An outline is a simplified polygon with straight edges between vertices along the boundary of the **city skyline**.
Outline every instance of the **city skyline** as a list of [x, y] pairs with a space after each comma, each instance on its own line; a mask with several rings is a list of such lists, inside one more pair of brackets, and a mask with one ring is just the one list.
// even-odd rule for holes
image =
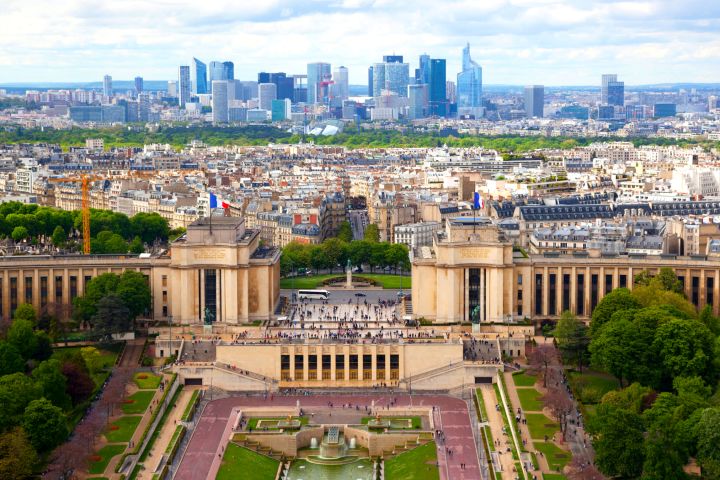
[[77, 0], [55, 5], [43, 0], [31, 2], [8, 1], [3, 17], [6, 35], [0, 36], [0, 83], [101, 80], [106, 73], [117, 79], [176, 79], [178, 65], [187, 65], [193, 56], [204, 61], [233, 61], [236, 79], [254, 79], [260, 71], [305, 72], [308, 63], [321, 62], [348, 67], [350, 84], [361, 85], [367, 83], [367, 68], [384, 55], [401, 54], [414, 70], [420, 54], [447, 59], [447, 78], [454, 78], [462, 66], [462, 48], [469, 42], [473, 49], [473, 59], [483, 67], [483, 84], [595, 85], [601, 73], [616, 72], [628, 85], [685, 82], [715, 82], [720, 76], [720, 39], [713, 29], [720, 14], [720, 6], [691, 1], [679, 5], [663, 0], [641, 2], [493, 1], [478, 5], [466, 2], [416, 3], [411, 11], [401, 3], [352, 0], [328, 4], [287, 1], [243, 6], [241, 11], [224, 1], [197, 3], [178, 1], [160, 4], [85, 5], [86, 0]]

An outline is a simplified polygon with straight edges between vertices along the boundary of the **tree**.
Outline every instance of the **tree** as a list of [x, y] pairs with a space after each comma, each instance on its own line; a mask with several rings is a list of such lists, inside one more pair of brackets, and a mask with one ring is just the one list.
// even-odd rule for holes
[[361, 266], [369, 263], [371, 255], [372, 249], [371, 243], [365, 240], [360, 240], [356, 241], [352, 241], [349, 246], [349, 256], [352, 264], [357, 266]]
[[124, 254], [128, 252], [129, 248], [128, 242], [121, 236], [117, 234], [113, 234], [104, 242], [103, 247], [103, 253], [110, 254]]
[[22, 226], [16, 226], [12, 231], [11, 236], [14, 241], [19, 242], [25, 240], [30, 237], [29, 231], [26, 227]]
[[628, 289], [622, 288], [618, 288], [606, 295], [598, 304], [592, 313], [591, 328], [591, 336], [595, 336], [603, 325], [610, 321], [613, 314], [618, 311], [637, 309], [641, 308], [640, 304], [632, 295]]
[[720, 319], [712, 314], [712, 306], [708, 304], [701, 311], [699, 315], [699, 320], [708, 327], [709, 330], [716, 336], [720, 335]]
[[625, 381], [632, 382], [637, 378], [637, 370], [639, 362], [639, 357], [642, 353], [638, 339], [638, 328], [630, 321], [623, 319], [608, 322], [593, 339], [589, 347], [592, 365], [605, 370], [618, 378], [622, 387]]
[[409, 251], [407, 246], [403, 244], [389, 244], [385, 253], [385, 264], [395, 267], [399, 267], [406, 270], [410, 268], [409, 261]]
[[33, 448], [25, 432], [21, 428], [17, 428], [11, 431], [3, 433], [0, 437], [0, 478], [7, 480], [25, 480], [33, 477], [33, 470], [38, 461], [37, 454]]
[[95, 388], [95, 384], [87, 371], [76, 363], [69, 361], [64, 361], [61, 367], [61, 371], [66, 379], [66, 391], [72, 401], [73, 405], [76, 405], [87, 399], [91, 395]]
[[568, 394], [563, 387], [557, 387], [551, 386], [543, 397], [546, 406], [549, 408], [553, 415], [559, 422], [563, 436], [564, 436], [567, 428], [567, 424], [568, 416], [575, 410], [575, 406]]
[[8, 430], [8, 428], [19, 424], [26, 406], [34, 399], [40, 398], [41, 394], [41, 390], [30, 377], [18, 372], [16, 373], [0, 377], [0, 406], [0, 431]]
[[53, 245], [57, 247], [63, 246], [67, 240], [67, 234], [64, 228], [60, 225], [57, 225], [54, 230], [51, 237]]
[[697, 456], [698, 462], [702, 469], [702, 478], [713, 479], [720, 479], [720, 450], [718, 447], [720, 440], [720, 408], [707, 408], [702, 411], [698, 422], [696, 426], [697, 448]]
[[36, 312], [32, 304], [26, 303], [21, 303], [16, 309], [13, 315], [14, 320], [25, 320], [31, 322], [34, 326], [37, 322], [37, 317]]
[[8, 342], [4, 341], [0, 341], [0, 377], [14, 373], [23, 371], [25, 366], [25, 362], [16, 347]]
[[71, 406], [71, 399], [67, 393], [67, 380], [61, 370], [61, 363], [56, 359], [52, 359], [41, 362], [32, 372], [32, 377], [41, 389], [42, 395], [56, 406], [64, 410], [68, 410]]
[[662, 366], [665, 379], [671, 383], [676, 376], [700, 376], [709, 383], [714, 384], [716, 380], [714, 374], [715, 343], [713, 335], [705, 325], [696, 320], [674, 319], [658, 327], [652, 348], [656, 355], [656, 361]]
[[139, 236], [135, 236], [129, 246], [129, 251], [134, 254], [140, 254], [144, 252], [145, 250], [144, 245], [142, 241]]
[[[148, 213], [141, 212], [130, 218], [130, 230], [133, 236], [139, 236], [144, 243], [151, 244], [157, 240], [167, 241], [170, 231], [167, 220], [162, 217], [156, 212]], [[128, 235], [123, 235], [127, 238], [132, 238]]]
[[344, 259], [346, 263], [347, 255], [347, 244], [338, 238], [329, 238], [323, 242], [321, 246], [331, 271], [338, 265], [344, 268]]
[[64, 441], [68, 434], [65, 418], [61, 409], [54, 405], [47, 398], [42, 398], [37, 400], [33, 400], [27, 407], [24, 412], [22, 425], [31, 443], [37, 451], [42, 452], [49, 451]]
[[74, 315], [78, 320], [86, 321], [90, 321], [91, 317], [97, 312], [97, 302], [103, 297], [111, 292], [115, 292], [119, 280], [117, 274], [111, 273], [105, 273], [91, 279], [86, 285], [84, 295], [73, 299]]
[[678, 278], [673, 269], [669, 267], [662, 267], [659, 271], [657, 276], [653, 277], [651, 281], [651, 285], [655, 283], [664, 290], [676, 293], [684, 296], [684, 290], [682, 282]]
[[102, 362], [102, 358], [97, 348], [89, 346], [81, 348], [81, 354], [85, 364], [89, 372], [94, 374], [100, 372], [103, 367]]
[[583, 360], [587, 354], [587, 350], [590, 340], [588, 336], [587, 328], [583, 322], [579, 321], [575, 315], [568, 311], [564, 311], [553, 332], [553, 335], [557, 342], [558, 347], [564, 358], [578, 365], [578, 369], [582, 372]]
[[353, 240], [353, 235], [352, 228], [349, 221], [343, 221], [339, 226], [338, 230], [337, 239], [343, 242], [348, 243]]
[[591, 421], [591, 427], [594, 437], [593, 445], [596, 454], [595, 462], [601, 472], [608, 476], [618, 476], [628, 478], [638, 478], [642, 470], [645, 455], [644, 448], [644, 424], [639, 414], [625, 410], [606, 406], [601, 404], [598, 408], [597, 414]]
[[379, 242], [380, 239], [379, 228], [377, 224], [372, 223], [367, 225], [364, 232], [364, 240], [371, 242]]
[[97, 311], [92, 318], [93, 328], [94, 332], [101, 338], [106, 338], [115, 333], [126, 331], [130, 328], [131, 313], [121, 297], [114, 293], [109, 293], [97, 303]]
[[31, 358], [35, 355], [37, 348], [37, 340], [33, 328], [33, 322], [24, 319], [14, 320], [8, 331], [7, 336], [8, 342], [13, 345], [26, 360]]
[[559, 366], [558, 352], [554, 346], [550, 344], [538, 344], [532, 351], [529, 358], [530, 370], [536, 372], [542, 376], [543, 380], [543, 387], [547, 388], [548, 380], [550, 371]]
[[128, 270], [121, 274], [118, 283], [116, 293], [122, 299], [129, 311], [131, 320], [150, 309], [152, 299], [149, 284], [147, 277], [139, 272]]

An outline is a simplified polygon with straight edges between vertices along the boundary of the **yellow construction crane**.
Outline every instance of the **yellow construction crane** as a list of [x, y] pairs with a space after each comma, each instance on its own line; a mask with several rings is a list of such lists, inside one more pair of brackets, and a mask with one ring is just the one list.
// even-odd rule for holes
[[90, 254], [91, 250], [90, 217], [90, 213], [89, 190], [91, 182], [105, 179], [103, 177], [91, 175], [82, 174], [78, 177], [50, 178], [49, 181], [55, 183], [80, 183], [82, 195], [82, 208], [81, 208], [83, 228], [83, 254]]

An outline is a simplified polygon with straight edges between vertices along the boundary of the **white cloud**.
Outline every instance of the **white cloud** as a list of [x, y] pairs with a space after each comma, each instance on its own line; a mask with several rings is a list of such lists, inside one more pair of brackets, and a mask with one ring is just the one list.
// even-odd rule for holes
[[485, 83], [596, 84], [601, 72], [617, 72], [628, 84], [679, 81], [717, 81], [720, 77], [720, 41], [715, 27], [720, 19], [720, 2], [660, 0], [416, 0], [412, 2], [396, 0], [201, 0], [127, 0], [120, 2], [98, 2], [92, 0], [4, 0], [0, 17], [0, 82], [33, 81], [98, 81], [106, 72], [119, 80], [141, 75], [148, 79], [174, 79], [178, 65], [187, 64], [193, 56], [206, 60], [233, 60], [237, 78], [254, 79], [259, 70], [304, 73], [307, 62], [322, 60], [349, 67], [351, 83], [366, 83], [368, 65], [389, 53], [403, 54], [414, 70], [420, 53], [448, 59], [448, 78], [452, 80], [460, 65], [461, 48], [470, 41], [474, 59], [483, 65]]

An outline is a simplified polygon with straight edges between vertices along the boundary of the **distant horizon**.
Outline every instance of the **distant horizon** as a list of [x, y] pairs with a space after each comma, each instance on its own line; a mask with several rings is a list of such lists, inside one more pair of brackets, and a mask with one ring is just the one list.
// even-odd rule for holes
[[691, 73], [696, 84], [720, 81], [720, 2], [659, 0], [488, 0], [483, 2], [418, 0], [410, 4], [396, 0], [334, 0], [330, 2], [287, 0], [252, 2], [169, 0], [162, 2], [90, 2], [86, 0], [66, 0], [60, 3], [49, 0], [4, 0], [3, 5], [3, 34], [0, 38], [0, 83], [48, 82], [61, 77], [75, 82], [108, 74], [116, 78], [175, 78], [179, 65], [188, 65], [194, 56], [204, 61], [234, 61], [236, 78], [252, 78], [260, 71], [306, 72], [307, 63], [321, 61], [348, 68], [350, 84], [367, 83], [367, 68], [389, 54], [403, 55], [413, 75], [420, 53], [447, 60], [447, 80], [454, 80], [461, 67], [462, 48], [469, 42], [473, 59], [483, 67], [483, 82], [489, 85], [597, 85], [604, 73], [614, 73], [628, 85], [679, 83]]

